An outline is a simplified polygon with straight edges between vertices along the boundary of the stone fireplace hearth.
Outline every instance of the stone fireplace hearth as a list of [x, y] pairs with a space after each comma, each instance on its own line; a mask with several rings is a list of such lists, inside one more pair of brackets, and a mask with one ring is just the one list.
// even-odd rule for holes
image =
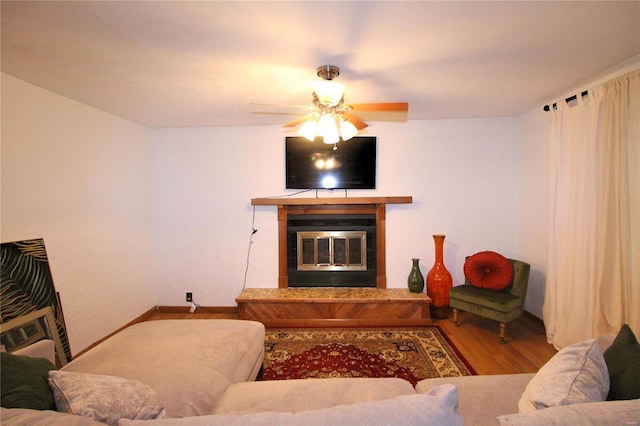
[[275, 205], [278, 209], [279, 259], [279, 269], [278, 288], [301, 287], [368, 287], [382, 289], [386, 288], [386, 257], [385, 242], [386, 220], [386, 204], [407, 204], [412, 202], [412, 196], [394, 197], [320, 198], [256, 198], [251, 200], [252, 205]]

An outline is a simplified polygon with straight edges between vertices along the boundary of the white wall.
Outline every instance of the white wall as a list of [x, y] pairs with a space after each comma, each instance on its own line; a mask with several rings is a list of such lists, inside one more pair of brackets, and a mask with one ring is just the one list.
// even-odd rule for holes
[[[445, 233], [445, 262], [458, 284], [463, 281], [462, 268], [465, 256], [483, 250], [495, 250], [509, 257], [517, 257], [518, 207], [518, 167], [517, 118], [416, 121], [388, 124], [374, 123], [367, 134], [378, 136], [378, 189], [374, 191], [350, 191], [349, 196], [379, 196], [412, 195], [414, 204], [387, 206], [387, 278], [389, 287], [405, 287], [413, 256], [421, 259], [421, 268], [425, 276], [434, 262], [433, 233]], [[205, 306], [233, 306], [243, 286], [253, 218], [251, 198], [289, 194], [295, 191], [284, 191], [284, 134], [279, 126], [268, 127], [167, 129], [153, 130], [154, 158], [153, 201], [158, 299], [161, 305], [185, 305], [185, 291], [193, 292], [196, 303]], [[277, 220], [275, 207], [256, 207], [254, 226], [258, 231], [253, 238], [246, 283], [247, 287], [277, 287]], [[343, 191], [321, 191], [320, 196], [343, 196]]]
[[544, 111], [542, 106], [521, 116], [519, 120], [519, 198], [518, 202], [519, 218], [518, 234], [519, 238], [518, 252], [521, 258], [531, 264], [531, 270], [525, 310], [542, 319], [542, 308], [544, 300], [546, 281], [547, 259], [547, 218], [549, 143], [550, 127], [550, 113]]
[[148, 129], [44, 90], [2, 73], [2, 180], [1, 241], [5, 242], [44, 237], [56, 290], [60, 293], [72, 352], [78, 352], [156, 305], [156, 294], [153, 281], [151, 242], [151, 151], [148, 139]]

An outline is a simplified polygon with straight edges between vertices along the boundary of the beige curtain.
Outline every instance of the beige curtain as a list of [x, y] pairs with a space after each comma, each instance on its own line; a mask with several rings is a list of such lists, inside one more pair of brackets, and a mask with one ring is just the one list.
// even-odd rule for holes
[[548, 218], [548, 260], [547, 283], [543, 314], [548, 340], [558, 349], [583, 340], [618, 331], [622, 324], [627, 323], [640, 337], [640, 69], [590, 90], [587, 97], [578, 96], [574, 106], [560, 101], [552, 114]]

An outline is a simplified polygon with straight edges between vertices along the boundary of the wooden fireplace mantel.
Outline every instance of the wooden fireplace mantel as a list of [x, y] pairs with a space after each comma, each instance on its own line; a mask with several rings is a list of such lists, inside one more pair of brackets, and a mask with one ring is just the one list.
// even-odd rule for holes
[[377, 244], [376, 269], [376, 287], [380, 289], [386, 288], [386, 205], [391, 204], [412, 204], [412, 196], [392, 196], [388, 197], [366, 197], [314, 198], [253, 198], [250, 203], [255, 206], [278, 206], [278, 251], [279, 265], [278, 288], [288, 288], [287, 253], [287, 218], [289, 214], [299, 215], [338, 214], [374, 214], [376, 218], [376, 240]]
[[412, 196], [389, 196], [387, 197], [350, 197], [312, 198], [287, 198], [283, 197], [277, 198], [253, 198], [250, 205], [263, 206], [292, 206], [315, 205], [375, 205], [398, 204], [412, 204]]

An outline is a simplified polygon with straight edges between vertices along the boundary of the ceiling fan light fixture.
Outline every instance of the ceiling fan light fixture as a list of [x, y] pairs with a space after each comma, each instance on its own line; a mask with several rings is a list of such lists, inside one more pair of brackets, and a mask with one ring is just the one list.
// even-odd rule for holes
[[337, 106], [342, 102], [344, 93], [345, 86], [339, 83], [337, 83], [327, 80], [315, 82], [312, 85], [321, 105], [328, 106]]
[[317, 68], [317, 76], [325, 80], [332, 80], [338, 76], [340, 75], [340, 68], [334, 65], [324, 65]]
[[310, 141], [314, 141], [316, 136], [317, 128], [317, 121], [315, 118], [308, 120], [303, 124], [299, 130], [299, 134], [304, 137]]
[[333, 145], [337, 144], [340, 140], [340, 137], [338, 133], [336, 131], [336, 133], [328, 135], [323, 137], [323, 143]]
[[334, 144], [340, 141], [340, 134], [337, 125], [335, 117], [331, 114], [323, 114], [320, 118], [318, 122], [317, 129], [317, 133], [323, 137], [323, 142], [327, 144]]
[[335, 123], [335, 119], [332, 115], [328, 114], [322, 114], [318, 121], [317, 128], [317, 133], [322, 136], [324, 136], [333, 132], [337, 132]]
[[342, 119], [340, 125], [340, 133], [343, 140], [348, 140], [352, 138], [358, 134], [358, 129], [349, 121], [345, 119]]
[[[300, 126], [298, 134], [313, 142], [319, 136], [323, 137], [323, 142], [334, 145], [333, 150], [337, 149], [336, 144], [341, 140], [345, 141], [353, 138], [369, 125], [358, 117], [358, 113], [368, 111], [373, 112], [408, 113], [408, 102], [385, 102], [354, 104], [345, 104], [344, 97], [345, 86], [332, 80], [340, 75], [340, 69], [333, 65], [324, 65], [317, 68], [317, 75], [322, 80], [311, 83], [314, 90], [312, 94], [312, 105], [302, 107], [312, 112], [304, 116], [283, 125], [288, 128]], [[394, 119], [390, 120], [383, 119], [382, 121], [400, 121]], [[292, 107], [300, 107], [295, 105], [288, 105]]]

